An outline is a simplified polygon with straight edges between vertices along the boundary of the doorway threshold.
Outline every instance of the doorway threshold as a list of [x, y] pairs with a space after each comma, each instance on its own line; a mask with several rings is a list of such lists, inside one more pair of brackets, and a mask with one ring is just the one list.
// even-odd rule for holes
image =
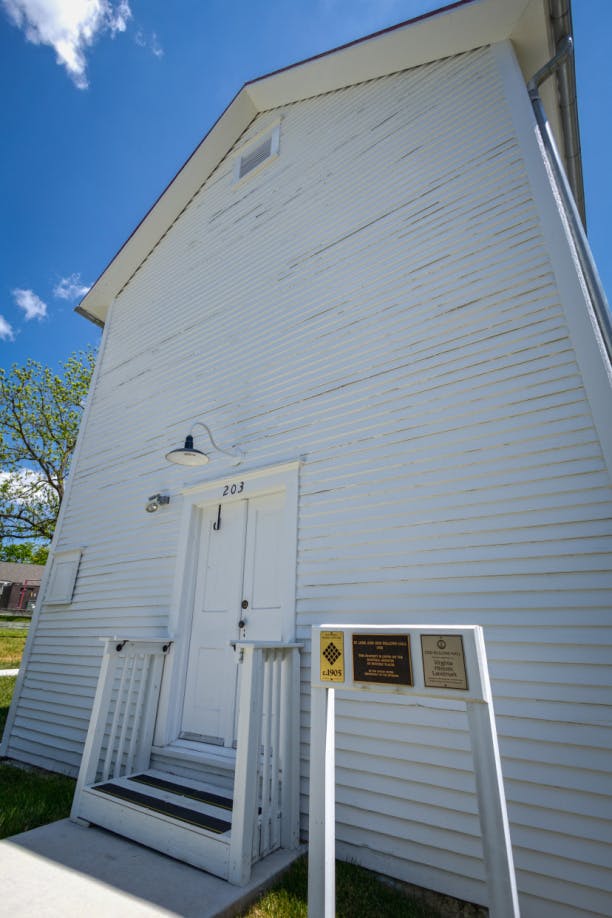
[[197, 763], [222, 765], [226, 767], [234, 767], [237, 751], [231, 747], [226, 747], [212, 743], [182, 738], [178, 738], [164, 746], [153, 746], [152, 751], [153, 755], [162, 755], [185, 761]]

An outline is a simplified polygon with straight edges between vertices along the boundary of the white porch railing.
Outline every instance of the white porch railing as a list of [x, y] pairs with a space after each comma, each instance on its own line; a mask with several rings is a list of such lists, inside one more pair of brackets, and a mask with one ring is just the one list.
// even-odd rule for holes
[[171, 644], [168, 639], [106, 639], [102, 663], [72, 809], [72, 818], [78, 818], [81, 790], [95, 782], [118, 778], [148, 768], [165, 656]]
[[169, 818], [163, 831], [163, 819], [132, 806], [130, 820], [116, 814], [123, 804], [96, 791], [95, 785], [124, 778], [149, 768], [164, 662], [171, 642], [167, 640], [107, 639], [72, 810], [72, 819], [86, 818], [164, 851], [166, 843], [164, 832], [171, 833], [175, 855], [241, 886], [249, 882], [252, 864], [278, 848], [297, 849], [299, 842], [299, 726], [300, 722], [299, 643], [237, 642], [241, 670], [236, 758], [231, 831], [219, 837], [202, 830], [198, 841], [194, 843], [194, 827]]
[[243, 668], [240, 686], [236, 763], [229, 871], [229, 881], [241, 886], [249, 881], [252, 863], [279, 847], [295, 849], [299, 842], [299, 669], [299, 643], [237, 642]]

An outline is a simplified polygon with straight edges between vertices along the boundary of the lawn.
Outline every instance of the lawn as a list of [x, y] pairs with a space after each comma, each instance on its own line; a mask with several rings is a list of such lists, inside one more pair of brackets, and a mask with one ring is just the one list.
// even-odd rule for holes
[[[336, 862], [336, 918], [439, 918], [440, 912], [405, 895], [402, 891], [387, 885], [371, 872], [352, 864]], [[241, 918], [307, 918], [307, 860], [305, 856], [295, 863], [279, 882], [243, 914]]]
[[18, 668], [20, 664], [28, 632], [27, 629], [14, 629], [3, 627], [0, 630], [0, 669], [13, 668]]
[[11, 677], [0, 677], [0, 738], [2, 735], [7, 716], [16, 680], [15, 676]]
[[[4, 838], [68, 816], [70, 811], [75, 782], [73, 779], [39, 769], [15, 766], [4, 762], [0, 762], [0, 838]], [[0, 677], [0, 734], [2, 733], [8, 712], [16, 677]]]

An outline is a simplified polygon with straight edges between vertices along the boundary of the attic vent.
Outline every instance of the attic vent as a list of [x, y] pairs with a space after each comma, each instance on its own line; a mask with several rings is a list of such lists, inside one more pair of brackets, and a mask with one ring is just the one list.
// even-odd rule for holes
[[249, 148], [246, 152], [240, 155], [236, 163], [235, 176], [235, 181], [240, 180], [268, 160], [278, 154], [279, 144], [280, 125], [277, 125], [265, 138]]
[[240, 158], [240, 164], [239, 177], [241, 178], [247, 174], [267, 159], [271, 155], [272, 137], [270, 136], [250, 152]]

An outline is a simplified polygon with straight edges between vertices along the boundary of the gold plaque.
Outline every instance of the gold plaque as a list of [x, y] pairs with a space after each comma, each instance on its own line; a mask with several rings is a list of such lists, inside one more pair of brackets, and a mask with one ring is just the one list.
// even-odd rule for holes
[[322, 631], [320, 634], [320, 681], [325, 682], [344, 682], [345, 674], [344, 639], [344, 635], [342, 631]]
[[423, 661], [424, 683], [426, 687], [456, 690], [468, 690], [462, 635], [431, 635], [421, 634], [421, 644]]

